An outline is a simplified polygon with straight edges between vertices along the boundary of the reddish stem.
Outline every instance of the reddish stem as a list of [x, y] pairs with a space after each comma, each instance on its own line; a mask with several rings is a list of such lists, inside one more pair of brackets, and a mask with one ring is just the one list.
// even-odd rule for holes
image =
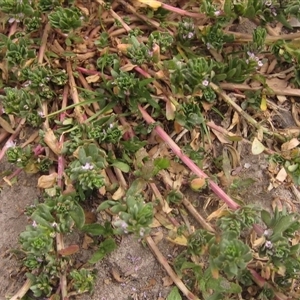
[[[187, 167], [199, 177], [208, 179], [209, 185], [212, 191], [221, 199], [228, 205], [228, 207], [234, 210], [238, 209], [240, 206], [230, 197], [214, 182], [193, 162], [190, 158], [183, 154], [181, 150], [178, 146], [160, 126], [156, 126], [155, 129], [156, 133], [165, 141], [176, 155], [185, 163]], [[144, 119], [147, 123], [151, 124], [155, 123], [154, 119], [139, 105], [139, 109]]]

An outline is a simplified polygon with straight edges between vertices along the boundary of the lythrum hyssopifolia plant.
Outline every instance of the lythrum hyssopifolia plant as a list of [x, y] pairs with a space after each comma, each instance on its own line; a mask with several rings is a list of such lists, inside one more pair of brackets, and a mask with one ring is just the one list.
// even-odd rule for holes
[[[156, 132], [164, 141], [150, 131], [159, 124], [180, 137], [181, 149], [175, 147], [173, 139], [169, 145], [177, 156], [190, 168], [194, 162], [210, 171], [210, 153], [213, 141], [208, 123], [217, 111], [225, 123], [225, 111], [232, 111], [220, 99], [224, 96], [213, 85], [226, 86], [237, 95], [235, 104], [241, 107], [240, 113], [255, 112], [263, 120], [262, 102], [269, 91], [264, 71], [260, 69], [265, 63], [276, 62], [276, 73], [281, 73], [281, 67], [293, 67], [295, 78], [294, 83], [299, 85], [299, 54], [297, 40], [276, 40], [268, 35], [272, 28], [265, 26], [270, 23], [282, 22], [285, 32], [291, 29], [289, 21], [292, 16], [299, 18], [299, 1], [265, 1], [203, 0], [189, 9], [189, 2], [185, 3], [186, 9], [172, 6], [161, 1], [142, 1], [143, 5], [132, 4], [138, 18], [106, 1], [90, 1], [26, 0], [0, 0], [1, 31], [0, 38], [0, 137], [12, 134], [1, 155], [6, 151], [7, 160], [28, 173], [44, 172], [43, 197], [25, 210], [30, 223], [20, 235], [21, 254], [34, 297], [54, 297], [58, 286], [64, 299], [77, 293], [92, 292], [95, 276], [91, 266], [117, 247], [114, 236], [133, 233], [140, 239], [148, 237], [156, 209], [166, 198], [172, 210], [165, 215], [176, 225], [175, 213], [185, 200], [181, 190], [165, 190], [161, 198], [157, 195], [165, 188], [164, 183], [155, 191], [156, 177], [162, 170], [170, 170], [170, 179], [185, 185], [185, 173], [181, 183], [172, 155], [167, 154], [167, 158], [158, 156], [167, 151], [164, 142], [171, 139], [162, 129]], [[205, 176], [205, 183], [233, 210], [225, 210], [218, 216], [213, 233], [203, 229], [195, 230], [187, 237], [187, 248], [173, 262], [177, 272], [187, 286], [200, 297], [211, 300], [244, 296], [253, 284], [253, 270], [261, 273], [264, 278], [284, 294], [293, 286], [293, 280], [299, 280], [299, 215], [277, 210], [272, 214], [248, 206], [240, 207], [211, 180]], [[60, 249], [62, 238], [77, 229], [92, 237], [93, 252], [86, 268], [76, 269], [71, 256], [81, 248], [77, 244]], [[292, 149], [286, 156], [282, 154], [276, 162], [299, 184], [300, 172], [299, 150]], [[95, 200], [101, 214], [110, 216], [103, 222], [90, 223], [84, 218], [90, 203]], [[229, 28], [247, 18], [257, 25], [251, 34], [239, 36]], [[272, 298], [272, 289], [260, 281], [262, 289], [254, 295], [263, 299]], [[148, 128], [143, 122], [142, 104], [155, 120]], [[257, 90], [241, 95], [246, 83], [261, 83]], [[263, 234], [255, 236], [251, 228], [257, 223], [263, 224]], [[236, 116], [231, 129], [239, 128], [243, 118]], [[15, 130], [20, 121], [25, 122], [19, 139]], [[25, 145], [23, 139], [28, 136], [26, 130], [30, 131], [30, 145]], [[239, 180], [234, 180], [230, 190], [238, 190]], [[179, 224], [177, 234], [182, 234], [187, 226]], [[236, 137], [226, 136], [229, 142], [237, 143]], [[152, 190], [159, 201], [150, 201]], [[180, 294], [175, 290], [170, 296], [172, 300]], [[256, 260], [260, 260], [260, 269], [256, 269]], [[155, 153], [153, 159], [145, 152]], [[198, 147], [201, 139], [203, 148]], [[195, 137], [192, 143], [188, 137]]]

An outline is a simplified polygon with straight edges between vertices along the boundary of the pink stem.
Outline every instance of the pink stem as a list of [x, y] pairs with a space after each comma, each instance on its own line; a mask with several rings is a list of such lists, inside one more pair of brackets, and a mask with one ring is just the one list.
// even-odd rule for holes
[[275, 299], [278, 300], [288, 300], [289, 298], [281, 293], [277, 292], [274, 291], [274, 287], [270, 284], [254, 270], [250, 268], [248, 268], [252, 276], [252, 278], [259, 287], [262, 288], [266, 286], [267, 287], [271, 289], [275, 292]]
[[[232, 199], [214, 182], [196, 165], [193, 161], [184, 154], [183, 154], [181, 150], [178, 146], [160, 126], [156, 126], [155, 129], [156, 133], [165, 141], [176, 155], [185, 163], [187, 167], [199, 177], [208, 179], [209, 185], [212, 191], [221, 199], [232, 209], [235, 210], [241, 207]], [[151, 124], [155, 123], [154, 119], [139, 105], [139, 109], [144, 119], [147, 123]]]
[[204, 18], [205, 16], [204, 14], [189, 12], [179, 8], [174, 7], [164, 3], [162, 3], [161, 7], [172, 12], [174, 12], [178, 14], [183, 16], [187, 16], [195, 18]]

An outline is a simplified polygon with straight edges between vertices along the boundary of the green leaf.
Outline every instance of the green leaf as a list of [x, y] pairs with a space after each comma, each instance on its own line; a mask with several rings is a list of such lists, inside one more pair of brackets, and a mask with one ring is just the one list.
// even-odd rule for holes
[[98, 250], [94, 253], [89, 261], [89, 262], [93, 264], [101, 260], [108, 254], [114, 251], [117, 247], [116, 243], [113, 238], [108, 238], [101, 243]]
[[130, 166], [127, 164], [123, 162], [119, 161], [115, 161], [112, 163], [112, 167], [113, 166], [121, 170], [122, 172], [127, 173], [130, 171]]
[[169, 168], [170, 164], [170, 160], [166, 158], [156, 158], [154, 161], [154, 163], [155, 167], [159, 169], [160, 170], [166, 169]]
[[272, 219], [270, 214], [266, 210], [262, 210], [261, 213], [261, 217], [263, 221], [266, 225], [267, 227], [271, 227], [272, 223]]
[[228, 16], [232, 15], [232, 1], [230, 0], [225, 0], [224, 7], [224, 12], [226, 16]]
[[177, 287], [175, 287], [177, 286], [173, 287], [169, 295], [168, 295], [166, 300], [182, 300], [182, 298]]
[[103, 202], [98, 206], [97, 211], [99, 211], [107, 209], [116, 204], [116, 202], [111, 200], [107, 200]]
[[142, 178], [139, 178], [134, 181], [133, 182], [128, 190], [126, 194], [131, 195], [135, 195], [141, 193], [144, 189], [146, 185], [145, 179], [144, 181]]
[[70, 211], [70, 215], [71, 217], [74, 221], [77, 228], [80, 229], [84, 226], [85, 222], [85, 216], [83, 208], [79, 205], [76, 205], [74, 210]]
[[105, 227], [99, 224], [85, 224], [81, 229], [82, 231], [87, 233], [93, 236], [97, 236], [102, 235], [106, 233], [106, 231]]

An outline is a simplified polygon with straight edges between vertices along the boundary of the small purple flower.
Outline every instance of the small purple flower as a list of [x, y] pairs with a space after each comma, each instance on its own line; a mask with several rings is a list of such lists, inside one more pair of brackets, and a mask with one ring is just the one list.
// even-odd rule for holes
[[221, 13], [221, 11], [219, 10], [215, 11], [214, 14], [215, 16], [219, 16]]
[[86, 163], [83, 167], [82, 165], [82, 169], [85, 170], [91, 170], [95, 167], [89, 163]]
[[207, 80], [203, 80], [202, 83], [203, 86], [208, 86], [209, 85], [209, 81]]

